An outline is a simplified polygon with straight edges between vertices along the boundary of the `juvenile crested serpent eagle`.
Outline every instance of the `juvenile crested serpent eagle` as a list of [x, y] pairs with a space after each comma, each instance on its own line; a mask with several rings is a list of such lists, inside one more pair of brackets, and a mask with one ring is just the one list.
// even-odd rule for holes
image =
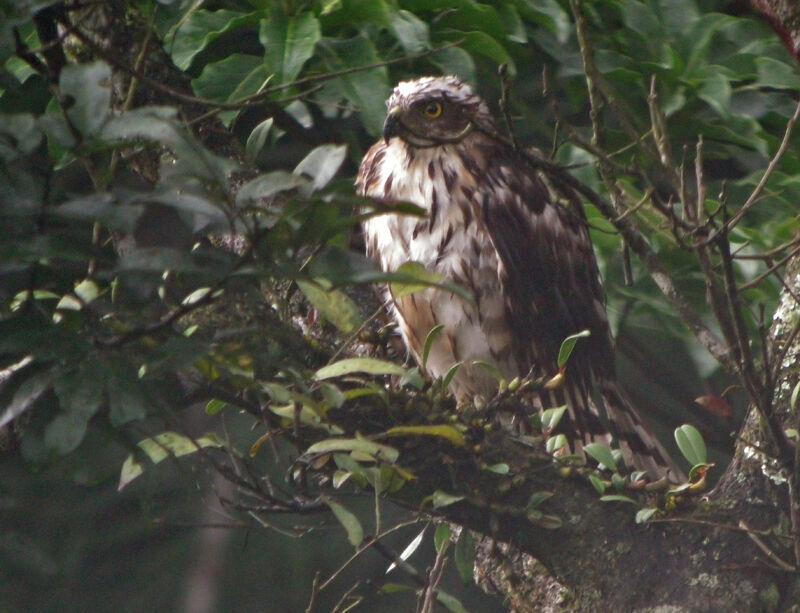
[[368, 254], [389, 272], [412, 260], [472, 293], [474, 304], [446, 290], [435, 288], [393, 298], [393, 310], [405, 343], [419, 364], [427, 334], [438, 324], [445, 325], [433, 344], [425, 368], [434, 377], [442, 377], [459, 361], [462, 365], [449, 386], [459, 400], [489, 399], [497, 392], [497, 381], [474, 361], [493, 363], [508, 380], [533, 372], [538, 376], [556, 375], [558, 350], [564, 338], [587, 328], [592, 334], [579, 342], [567, 366], [566, 381], [561, 389], [540, 394], [539, 403], [545, 408], [568, 404], [568, 411], [561, 423], [575, 453], [590, 441], [609, 441], [609, 430], [618, 441], [629, 465], [649, 473], [650, 478], [680, 479], [681, 473], [622, 391], [615, 374], [612, 340], [604, 306], [604, 294], [580, 201], [574, 193], [531, 166], [528, 161], [498, 137], [495, 124], [484, 101], [457, 77], [426, 77], [398, 84], [389, 99], [383, 138], [369, 149], [358, 172], [357, 193], [377, 200], [411, 202], [427, 210], [426, 218], [388, 214], [372, 217], [363, 225]]

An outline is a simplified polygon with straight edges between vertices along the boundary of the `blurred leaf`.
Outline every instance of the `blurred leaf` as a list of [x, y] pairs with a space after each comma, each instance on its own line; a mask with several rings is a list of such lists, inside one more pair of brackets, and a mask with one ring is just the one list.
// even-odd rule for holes
[[391, 25], [391, 29], [395, 36], [400, 42], [406, 54], [416, 54], [431, 48], [428, 25], [418, 17], [410, 12], [402, 9], [395, 11], [390, 11], [389, 16]]
[[321, 380], [356, 373], [363, 373], [373, 375], [402, 375], [406, 374], [406, 370], [402, 367], [390, 362], [373, 358], [347, 358], [325, 366], [317, 370], [314, 376], [315, 380]]
[[[380, 136], [386, 112], [384, 103], [391, 89], [386, 68], [382, 67], [338, 77], [336, 83], [344, 96], [360, 114], [366, 130], [374, 137]], [[335, 71], [378, 63], [381, 59], [378, 55], [372, 42], [363, 34], [347, 40], [326, 39], [320, 45], [328, 70]]]
[[265, 205], [267, 200], [280, 193], [290, 191], [309, 183], [306, 179], [295, 174], [284, 171], [274, 171], [262, 175], [244, 184], [238, 191], [236, 197], [236, 203], [238, 207]]
[[623, 502], [632, 504], [638, 506], [639, 504], [638, 502], [627, 496], [621, 495], [604, 495], [599, 499], [603, 502]]
[[363, 542], [364, 538], [363, 528], [355, 515], [339, 503], [335, 502], [327, 497], [322, 497], [322, 501], [331, 509], [337, 519], [345, 529], [347, 534], [348, 540], [354, 547], [358, 547]]
[[506, 64], [508, 68], [508, 74], [511, 79], [515, 78], [516, 74], [516, 64], [503, 45], [483, 31], [472, 31], [463, 33], [463, 39], [462, 47], [474, 53], [484, 55], [498, 64]]
[[316, 309], [331, 323], [342, 332], [346, 334], [353, 334], [363, 323], [358, 307], [343, 291], [336, 289], [324, 289], [325, 285], [331, 285], [323, 279], [319, 282], [298, 280], [297, 285]]
[[429, 501], [432, 503], [433, 508], [440, 508], [454, 504], [464, 499], [464, 496], [458, 496], [449, 494], [440, 490], [436, 490], [433, 494], [424, 500]]
[[796, 91], [800, 90], [800, 77], [795, 66], [767, 57], [757, 57], [755, 61], [758, 71], [758, 76], [757, 85], [761, 87], [770, 87], [778, 89], [787, 89]]
[[476, 542], [472, 533], [469, 529], [462, 527], [461, 531], [455, 545], [455, 563], [464, 584], [469, 585], [473, 580], [473, 574], [476, 555]]
[[707, 453], [705, 443], [702, 436], [696, 428], [689, 424], [684, 424], [674, 430], [674, 437], [681, 452], [688, 462], [693, 466], [699, 464], [707, 463]]
[[226, 33], [257, 22], [258, 18], [258, 13], [244, 13], [223, 9], [213, 11], [201, 10], [195, 11], [165, 38], [174, 63], [182, 70], [188, 69], [196, 56], [206, 49], [210, 43]]
[[18, 388], [14, 394], [10, 402], [0, 414], [0, 427], [4, 426], [21, 415], [32, 407], [37, 400], [47, 391], [51, 388], [54, 379], [56, 375], [56, 371], [43, 371], [35, 374], [27, 378]]
[[434, 535], [434, 545], [436, 553], [441, 553], [444, 547], [449, 546], [451, 534], [450, 524], [443, 522], [437, 525]]
[[294, 174], [306, 176], [311, 179], [311, 192], [321, 189], [327, 185], [339, 170], [346, 158], [347, 152], [347, 145], [326, 144], [318, 147], [311, 151], [297, 166], [294, 170]]
[[724, 398], [710, 395], [707, 395], [696, 398], [695, 402], [711, 414], [721, 418], [728, 419], [733, 416], [733, 412], [729, 403]]
[[443, 590], [440, 589], [436, 591], [436, 598], [437, 602], [444, 606], [446, 609], [452, 613], [469, 613], [459, 599]]
[[567, 445], [567, 440], [565, 434], [557, 434], [556, 436], [548, 438], [545, 445], [545, 448], [548, 453], [552, 454], [559, 450]]
[[636, 513], [635, 522], [638, 524], [645, 523], [659, 511], [659, 509], [654, 507], [649, 508], [645, 508], [641, 509]]
[[[154, 464], [158, 464], [169, 456], [179, 457], [196, 452], [201, 448], [212, 447], [222, 447], [221, 442], [213, 435], [206, 435], [196, 439], [192, 439], [183, 435], [173, 432], [163, 432], [151, 438], [144, 439], [137, 444], [141, 450], [150, 460]], [[143, 473], [144, 467], [136, 459], [134, 454], [130, 454], [125, 461], [121, 471], [118, 492]]]
[[444, 324], [438, 324], [431, 329], [426, 337], [423, 348], [422, 359], [422, 368], [426, 367], [431, 348], [436, 339], [444, 328]]
[[111, 97], [111, 69], [104, 63], [99, 61], [85, 64], [67, 64], [60, 73], [59, 86], [61, 95], [70, 97], [73, 103], [67, 105], [66, 112], [71, 123], [85, 139], [94, 136], [105, 122], [109, 112]]
[[439, 425], [399, 426], [393, 427], [379, 435], [381, 437], [417, 436], [430, 436], [444, 438], [456, 446], [461, 447], [466, 446], [466, 440], [463, 434], [453, 426], [446, 424]]
[[303, 66], [312, 56], [316, 45], [321, 38], [320, 24], [311, 12], [304, 12], [292, 17], [286, 15], [282, 7], [275, 6], [266, 20], [262, 21], [259, 33], [259, 39], [265, 48], [264, 63], [269, 73], [276, 74], [277, 84], [285, 84], [296, 80]]
[[545, 432], [549, 432], [555, 429], [558, 425], [567, 409], [567, 405], [565, 405], [560, 407], [544, 410], [541, 416], [542, 430]]
[[362, 438], [350, 439], [327, 439], [311, 445], [305, 452], [306, 455], [311, 455], [336, 452], [339, 451], [359, 452], [380, 461], [391, 463], [395, 463], [399, 455], [399, 451], [392, 447], [384, 445]]

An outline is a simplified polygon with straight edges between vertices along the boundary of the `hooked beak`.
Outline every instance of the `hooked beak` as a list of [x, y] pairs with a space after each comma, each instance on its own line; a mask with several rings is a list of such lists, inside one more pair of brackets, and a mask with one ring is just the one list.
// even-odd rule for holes
[[383, 136], [386, 143], [394, 136], [398, 136], [399, 132], [400, 121], [399, 117], [401, 113], [401, 108], [398, 106], [393, 106], [388, 111], [386, 119], [383, 126]]

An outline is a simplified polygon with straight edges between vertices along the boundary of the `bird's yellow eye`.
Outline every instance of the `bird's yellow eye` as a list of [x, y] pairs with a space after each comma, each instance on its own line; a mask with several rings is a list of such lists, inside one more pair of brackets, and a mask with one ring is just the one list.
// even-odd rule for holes
[[429, 119], [435, 119], [439, 118], [442, 114], [443, 110], [442, 104], [438, 102], [431, 102], [424, 107], [423, 112], [424, 116]]

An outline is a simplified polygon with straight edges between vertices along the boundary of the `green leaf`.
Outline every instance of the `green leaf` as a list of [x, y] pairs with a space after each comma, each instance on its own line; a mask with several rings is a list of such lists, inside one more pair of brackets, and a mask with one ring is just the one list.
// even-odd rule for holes
[[557, 362], [558, 367], [561, 368], [566, 365], [572, 353], [577, 342], [581, 338], [589, 337], [592, 333], [587, 329], [565, 338], [560, 347]]
[[605, 494], [606, 487], [606, 483], [596, 475], [590, 474], [588, 477], [590, 482], [596, 491], [601, 495]]
[[769, 57], [758, 57], [754, 59], [758, 70], [758, 76], [757, 85], [760, 87], [767, 87], [779, 89], [800, 90], [800, 77], [795, 66]]
[[77, 129], [84, 138], [94, 136], [103, 125], [108, 117], [111, 97], [111, 70], [105, 63], [97, 61], [85, 64], [69, 64], [62, 69], [60, 76], [59, 85], [60, 93], [71, 98], [74, 102], [67, 108], [66, 112], [71, 124]]
[[462, 527], [461, 531], [455, 545], [455, 563], [461, 577], [465, 585], [470, 584], [473, 580], [473, 575], [476, 552], [476, 542], [471, 531], [466, 528]]
[[392, 10], [389, 14], [392, 32], [402, 45], [406, 54], [416, 54], [431, 48], [428, 24], [412, 13], [402, 9], [400, 10]]
[[439, 425], [399, 426], [393, 427], [378, 436], [383, 437], [414, 436], [430, 436], [444, 438], [456, 446], [461, 447], [466, 446], [466, 440], [463, 434], [456, 428], [448, 424], [441, 424]]
[[425, 501], [431, 501], [433, 508], [442, 508], [458, 502], [464, 499], [464, 496], [458, 496], [449, 494], [440, 490], [436, 490], [431, 496], [426, 497]]
[[652, 507], [648, 508], [639, 509], [636, 514], [635, 518], [635, 522], [638, 524], [646, 523], [652, 516], [656, 514], [660, 509]]
[[251, 162], [254, 162], [263, 148], [274, 122], [274, 118], [270, 117], [257, 125], [248, 137], [246, 144], [245, 151], [246, 159]]
[[437, 602], [444, 606], [446, 609], [452, 613], [469, 613], [459, 599], [443, 590], [439, 589], [436, 593], [436, 598]]
[[[423, 529], [404, 549], [398, 556], [401, 561], [406, 561], [418, 548], [421, 543], [422, 543], [426, 528]], [[387, 574], [397, 566], [396, 562], [392, 562], [384, 573]]]
[[438, 324], [432, 328], [426, 337], [425, 342], [423, 347], [422, 362], [422, 367], [425, 368], [426, 366], [430, 351], [433, 344], [436, 339], [441, 332], [444, 328], [444, 324]]
[[216, 399], [211, 399], [207, 404], [205, 408], [205, 413], [208, 415], [215, 415], [227, 406], [226, 402]]
[[268, 199], [282, 192], [290, 191], [308, 184], [306, 179], [297, 175], [283, 171], [272, 171], [256, 178], [244, 184], [236, 194], [236, 205], [243, 208], [249, 206], [259, 207], [264, 205]]
[[327, 439], [319, 442], [312, 445], [305, 451], [305, 455], [312, 455], [345, 451], [352, 452], [357, 452], [381, 461], [392, 463], [396, 462], [400, 452], [395, 448], [359, 438], [353, 439], [335, 438], [337, 439]]
[[503, 475], [507, 475], [510, 471], [510, 466], [506, 463], [498, 463], [491, 465], [487, 466], [485, 470], [496, 474]]
[[325, 285], [330, 287], [330, 283], [323, 279], [315, 281], [308, 281], [298, 280], [297, 285], [315, 308], [321, 313], [323, 317], [345, 334], [353, 334], [363, 323], [358, 307], [341, 289], [325, 289]]
[[474, 298], [467, 290], [457, 285], [445, 283], [442, 276], [425, 268], [421, 263], [412, 261], [402, 264], [393, 274], [398, 279], [389, 281], [389, 288], [392, 295], [395, 299], [416, 293], [432, 287], [437, 287], [455, 293], [473, 303]]
[[321, 40], [321, 31], [319, 22], [311, 12], [305, 12], [293, 17], [287, 16], [281, 7], [275, 7], [270, 13], [269, 19], [262, 21], [259, 33], [259, 39], [265, 49], [264, 62], [268, 72], [276, 75], [277, 84], [285, 84], [295, 81], [304, 65], [313, 55], [315, 46]]
[[87, 429], [88, 421], [84, 416], [74, 413], [58, 415], [46, 428], [44, 434], [44, 440], [46, 448], [62, 455], [69, 453], [78, 447], [84, 438]]
[[583, 447], [585, 453], [592, 457], [594, 459], [604, 468], [613, 471], [617, 471], [616, 463], [611, 451], [608, 446], [602, 443], [589, 443]]
[[707, 450], [702, 436], [696, 428], [689, 424], [684, 424], [674, 430], [674, 438], [681, 452], [688, 462], [692, 465], [702, 464], [707, 462]]
[[449, 546], [451, 533], [451, 529], [449, 523], [440, 523], [437, 527], [434, 534], [434, 544], [436, 553], [441, 553], [445, 547]]
[[496, 365], [485, 361], [479, 360], [473, 361], [473, 365], [477, 366], [483, 369], [497, 381], [502, 381], [504, 378], [504, 376]]
[[390, 362], [373, 358], [347, 358], [327, 365], [317, 370], [314, 375], [314, 379], [321, 380], [348, 375], [355, 373], [363, 373], [373, 375], [406, 375], [406, 370], [402, 367]]
[[320, 391], [328, 407], [339, 408], [343, 405], [346, 399], [344, 393], [336, 386], [330, 383], [324, 383], [320, 385]]
[[463, 39], [462, 47], [474, 53], [484, 55], [498, 64], [506, 64], [509, 77], [513, 79], [516, 75], [516, 66], [514, 61], [502, 44], [484, 32], [478, 31], [473, 31], [460, 34]]
[[347, 156], [347, 145], [325, 144], [314, 149], [294, 168], [294, 174], [306, 176], [311, 179], [310, 192], [314, 192], [326, 186], [340, 169]]
[[32, 407], [39, 397], [52, 387], [53, 380], [56, 375], [51, 371], [36, 373], [24, 381], [15, 392], [10, 402], [0, 414], [0, 427], [4, 426]]
[[462, 366], [464, 362], [458, 362], [450, 368], [442, 380], [442, 388], [447, 389], [454, 378]]
[[567, 437], [563, 434], [557, 434], [556, 436], [548, 438], [545, 445], [545, 448], [548, 453], [552, 454], [559, 450], [567, 445]]
[[545, 491], [536, 492], [531, 495], [526, 506], [530, 509], [534, 509], [538, 508], [541, 504], [554, 495], [554, 493]]
[[259, 17], [257, 13], [244, 13], [222, 9], [213, 11], [199, 10], [192, 13], [188, 19], [184, 20], [172, 31], [165, 38], [174, 63], [182, 70], [187, 70], [195, 57], [203, 51], [210, 43], [226, 33], [257, 22]]
[[567, 405], [563, 405], [563, 406], [546, 410], [542, 412], [541, 418], [542, 430], [544, 432], [552, 432], [558, 425], [567, 409]]
[[[384, 103], [391, 89], [386, 68], [380, 67], [361, 72], [340, 76], [333, 83], [353, 107], [359, 111], [365, 128], [374, 137], [380, 136], [386, 112]], [[371, 40], [363, 34], [347, 40], [326, 39], [320, 43], [321, 54], [329, 71], [339, 71], [355, 67], [378, 63], [382, 59], [377, 53]]]
[[[193, 453], [202, 448], [213, 447], [222, 447], [222, 443], [212, 434], [193, 439], [174, 432], [163, 432], [151, 438], [144, 439], [137, 444], [140, 449], [150, 460], [153, 464], [157, 464], [169, 457], [179, 457]], [[144, 469], [141, 463], [137, 461], [134, 454], [130, 454], [123, 464], [118, 487], [118, 492], [143, 473]]]
[[328, 498], [323, 496], [322, 500], [331, 510], [339, 522], [345, 529], [347, 534], [348, 540], [354, 547], [358, 547], [363, 542], [364, 536], [363, 529], [356, 516], [342, 505]]
[[794, 386], [791, 394], [790, 403], [790, 407], [792, 412], [796, 412], [797, 405], [798, 395], [800, 395], [800, 381]]
[[624, 502], [632, 504], [638, 506], [639, 503], [633, 499], [627, 496], [621, 495], [604, 495], [599, 499], [603, 502]]

